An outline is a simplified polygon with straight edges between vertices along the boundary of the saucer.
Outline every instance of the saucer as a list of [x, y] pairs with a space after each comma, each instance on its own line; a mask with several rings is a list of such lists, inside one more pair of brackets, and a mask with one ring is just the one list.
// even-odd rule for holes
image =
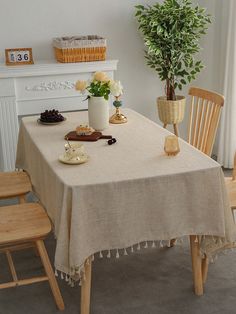
[[63, 154], [59, 156], [59, 161], [63, 163], [73, 165], [82, 164], [88, 161], [89, 160], [89, 156], [85, 154], [80, 156], [79, 159], [73, 158], [74, 159], [69, 159], [65, 158], [64, 154]]
[[64, 120], [55, 122], [45, 122], [39, 119], [37, 119], [37, 121], [39, 124], [48, 125], [55, 125], [60, 124], [66, 121], [66, 119], [64, 116]]

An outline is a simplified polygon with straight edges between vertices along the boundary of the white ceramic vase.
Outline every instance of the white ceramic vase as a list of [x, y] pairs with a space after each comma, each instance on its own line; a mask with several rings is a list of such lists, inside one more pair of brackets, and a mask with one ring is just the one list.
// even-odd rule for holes
[[95, 97], [91, 96], [88, 100], [88, 112], [89, 126], [90, 126], [96, 130], [101, 131], [109, 127], [109, 105], [108, 100], [105, 100], [104, 97]]

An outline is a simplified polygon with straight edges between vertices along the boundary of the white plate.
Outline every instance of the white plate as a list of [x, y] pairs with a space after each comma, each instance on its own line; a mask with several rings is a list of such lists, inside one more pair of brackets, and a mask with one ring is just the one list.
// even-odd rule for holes
[[89, 160], [89, 156], [85, 154], [86, 155], [80, 156], [80, 159], [79, 160], [73, 159], [71, 159], [69, 160], [64, 157], [64, 154], [59, 156], [59, 161], [63, 163], [73, 165], [82, 164], [88, 161]]
[[53, 122], [44, 122], [39, 119], [37, 119], [37, 121], [39, 124], [48, 125], [55, 125], [60, 124], [66, 121], [66, 120], [65, 116], [63, 121]]

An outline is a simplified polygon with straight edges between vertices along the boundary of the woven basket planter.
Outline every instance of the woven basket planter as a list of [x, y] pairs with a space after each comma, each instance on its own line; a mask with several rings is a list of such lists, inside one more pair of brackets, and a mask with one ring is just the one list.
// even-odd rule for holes
[[176, 96], [177, 100], [173, 101], [174, 100], [166, 100], [166, 96], [162, 96], [157, 98], [157, 106], [158, 110], [159, 118], [164, 124], [177, 124], [183, 121], [185, 109], [186, 99], [184, 96]]
[[98, 61], [102, 61], [106, 59], [106, 39], [96, 35], [90, 35], [86, 36], [77, 36], [69, 37], [53, 38], [53, 44], [56, 60], [63, 63], [81, 62]]

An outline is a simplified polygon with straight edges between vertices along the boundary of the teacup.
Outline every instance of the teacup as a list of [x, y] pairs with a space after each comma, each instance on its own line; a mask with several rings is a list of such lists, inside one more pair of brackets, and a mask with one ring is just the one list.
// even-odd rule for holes
[[81, 157], [85, 155], [84, 145], [80, 143], [69, 143], [65, 144], [65, 151], [64, 158], [68, 160], [77, 159], [75, 160], [80, 160]]

